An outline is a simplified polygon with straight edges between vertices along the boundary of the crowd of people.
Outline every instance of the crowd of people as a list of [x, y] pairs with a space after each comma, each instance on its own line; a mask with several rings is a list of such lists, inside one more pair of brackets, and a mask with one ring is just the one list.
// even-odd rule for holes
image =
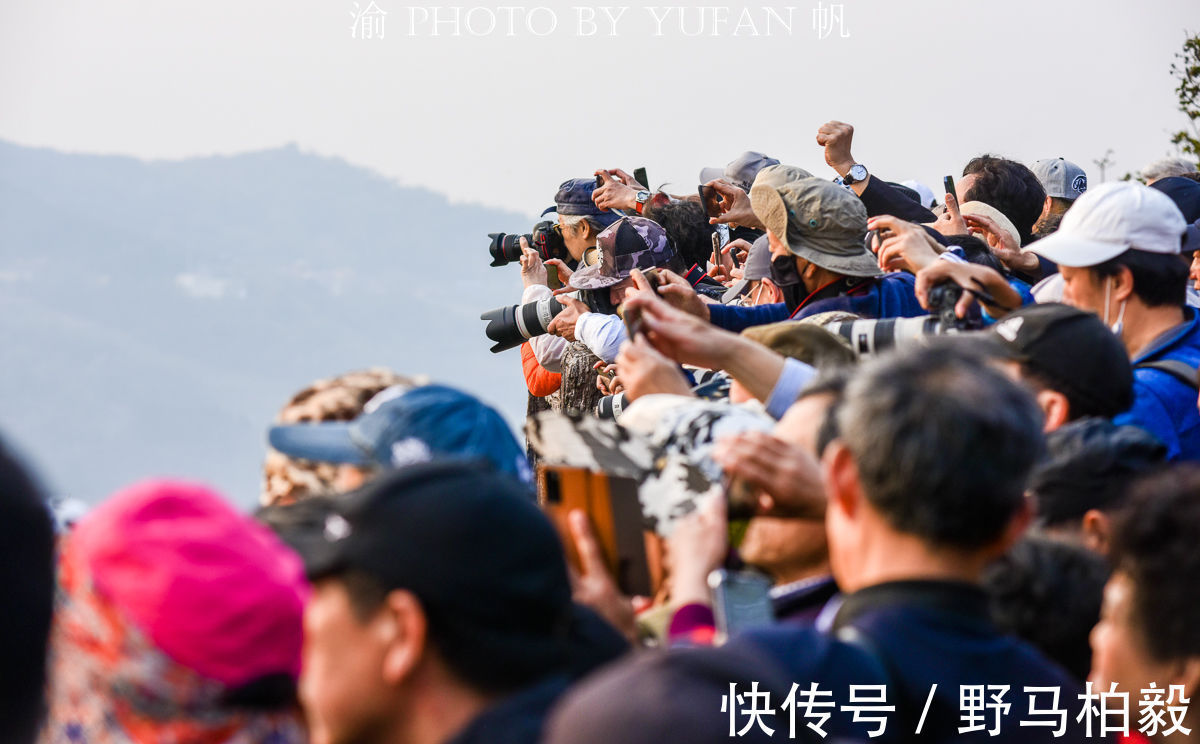
[[620, 168], [565, 181], [554, 196], [559, 254], [520, 237], [521, 303], [557, 303], [536, 329], [521, 320], [521, 359], [533, 417], [558, 416], [601, 452], [606, 438], [649, 447], [651, 470], [682, 461], [697, 497], [653, 516], [644, 491], [633, 543], [649, 583], [635, 597], [608, 541], [620, 498], [616, 484], [598, 506], [554, 511], [562, 484], [546, 474], [553, 457], [521, 445], [497, 411], [463, 390], [380, 368], [320, 380], [290, 398], [269, 427], [260, 509], [247, 516], [203, 484], [147, 480], [115, 494], [70, 524], [56, 523], [31, 474], [0, 449], [0, 569], [13, 593], [0, 638], [0, 740], [68, 744], [599, 742], [1200, 740], [1200, 603], [1192, 593], [1200, 580], [1200, 173], [1195, 163], [1173, 158], [1148, 165], [1140, 180], [1091, 185], [1080, 166], [1056, 156], [1028, 165], [988, 153], [954, 166], [943, 196], [921, 183], [888, 181], [854, 156], [854, 127], [831, 120], [798, 158], [824, 161], [818, 174], [753, 151], [701, 172], [696, 193], [655, 192]]

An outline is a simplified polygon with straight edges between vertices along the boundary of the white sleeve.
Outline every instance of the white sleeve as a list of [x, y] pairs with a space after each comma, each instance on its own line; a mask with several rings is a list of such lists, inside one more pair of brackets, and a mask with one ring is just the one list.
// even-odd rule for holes
[[[568, 343], [565, 339], [547, 334], [532, 337], [529, 341], [531, 348], [540, 365], [549, 372], [561, 373], [561, 360]], [[522, 295], [521, 304], [525, 304], [543, 299], [552, 295], [552, 291], [545, 285], [536, 284], [525, 288]]]
[[520, 304], [525, 304], [539, 300], [552, 295], [552, 292], [548, 286], [540, 284], [534, 284], [525, 288], [523, 291]]
[[626, 338], [626, 331], [624, 323], [618, 316], [595, 313], [582, 313], [576, 322], [575, 333], [576, 338], [581, 341], [598, 357], [607, 363], [614, 362], [622, 344]]

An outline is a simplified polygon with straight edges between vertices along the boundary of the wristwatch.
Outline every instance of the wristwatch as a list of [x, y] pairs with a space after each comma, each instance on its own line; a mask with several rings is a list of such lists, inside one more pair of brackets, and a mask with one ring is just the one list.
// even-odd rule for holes
[[651, 197], [651, 193], [646, 190], [639, 190], [635, 196], [635, 210], [638, 215], [642, 215], [646, 204], [648, 203]]
[[844, 185], [851, 185], [866, 180], [869, 174], [865, 166], [857, 163], [851, 167], [846, 175], [841, 178]]

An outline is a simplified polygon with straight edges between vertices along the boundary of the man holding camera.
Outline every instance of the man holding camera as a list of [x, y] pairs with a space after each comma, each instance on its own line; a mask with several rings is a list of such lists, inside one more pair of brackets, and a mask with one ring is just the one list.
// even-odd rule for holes
[[779, 185], [756, 184], [749, 194], [754, 212], [766, 228], [771, 250], [771, 279], [784, 295], [784, 303], [748, 307], [690, 304], [688, 309], [727, 330], [739, 331], [747, 327], [834, 310], [847, 311], [867, 318], [914, 317], [926, 313], [915, 297], [913, 276], [904, 272], [882, 274], [875, 256], [866, 248], [867, 212], [854, 193], [823, 179], [807, 178]]
[[615, 313], [624, 301], [626, 293], [635, 288], [631, 273], [635, 269], [669, 268], [678, 271], [681, 263], [664, 229], [654, 221], [639, 217], [626, 217], [603, 231], [598, 238], [599, 261], [572, 274], [568, 286], [582, 292], [589, 302], [559, 296], [565, 307], [549, 325], [548, 333], [568, 339], [581, 341], [597, 356], [608, 363], [614, 361], [627, 334], [623, 323]]
[[[569, 264], [561, 258], [553, 258], [544, 262], [523, 237], [520, 242], [522, 250], [521, 271], [524, 288], [521, 300], [522, 305], [539, 301], [551, 295], [546, 264], [553, 266], [558, 270], [560, 279], [565, 280], [570, 276], [573, 266], [578, 266], [587, 251], [596, 245], [597, 238], [604, 229], [621, 218], [619, 214], [598, 207], [592, 199], [596, 184], [593, 178], [577, 178], [564, 181], [554, 197], [558, 219], [558, 228], [570, 260]], [[530, 339], [529, 343], [539, 364], [551, 372], [561, 372], [561, 359], [566, 347], [565, 339], [543, 334]], [[568, 309], [585, 312], [587, 308], [576, 300], [559, 298]]]

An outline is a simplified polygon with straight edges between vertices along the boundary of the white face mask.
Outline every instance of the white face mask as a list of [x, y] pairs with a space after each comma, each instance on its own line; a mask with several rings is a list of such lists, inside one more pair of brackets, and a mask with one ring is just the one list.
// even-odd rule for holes
[[[1116, 322], [1110, 326], [1111, 330], [1118, 338], [1122, 336], [1123, 330], [1123, 318], [1127, 300], [1123, 300], [1120, 305]], [[1114, 278], [1110, 276], [1106, 282], [1104, 322], [1108, 326], [1111, 294]]]

